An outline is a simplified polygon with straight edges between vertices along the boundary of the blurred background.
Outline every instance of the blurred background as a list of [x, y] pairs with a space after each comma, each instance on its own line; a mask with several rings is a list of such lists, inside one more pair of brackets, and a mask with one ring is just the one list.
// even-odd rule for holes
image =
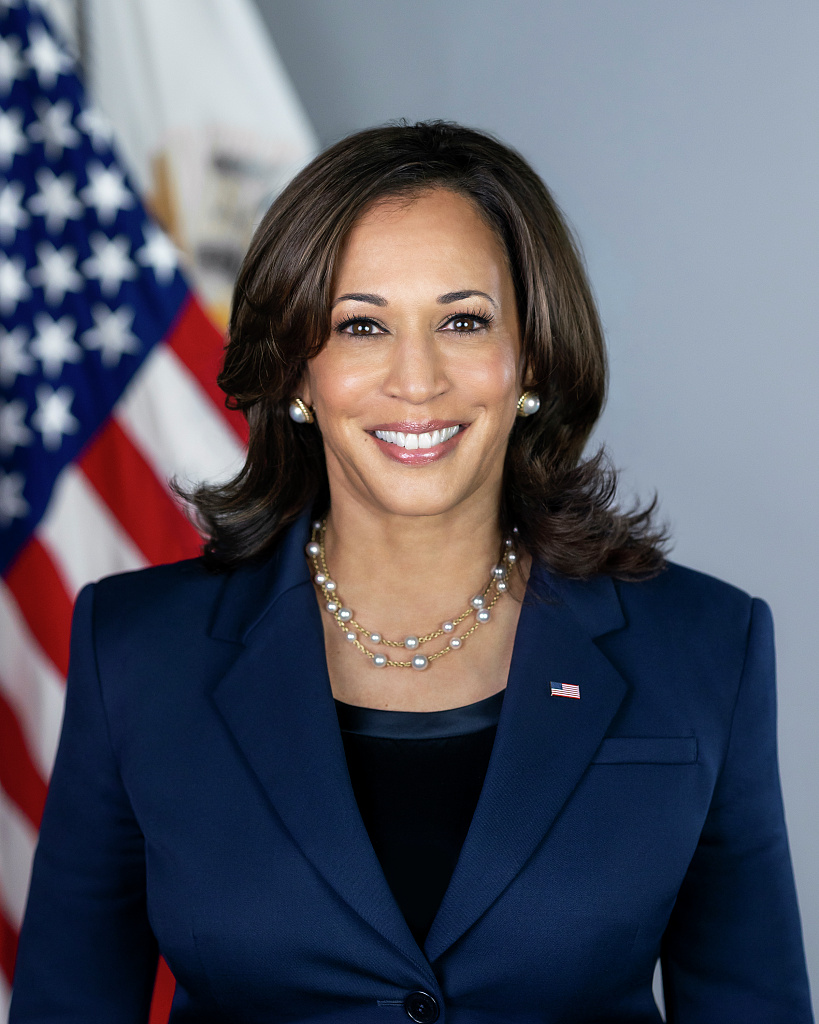
[[[191, 8], [191, 0], [87, 0], [79, 9], [69, 0], [54, 0], [50, 14], [77, 58], [91, 95], [116, 132], [118, 153], [131, 184], [175, 245], [152, 242], [145, 224], [133, 246], [141, 279], [122, 276], [117, 298], [139, 309], [158, 305], [127, 289], [170, 287], [169, 314], [149, 323], [141, 355], [120, 338], [118, 367], [131, 366], [107, 405], [69, 436], [75, 461], [110, 413], [153, 466], [189, 474], [222, 472], [238, 457], [242, 427], [214, 413], [217, 398], [206, 382], [214, 364], [194, 366], [184, 330], [212, 331], [217, 354], [233, 272], [259, 213], [285, 180], [318, 149], [357, 129], [394, 119], [448, 118], [491, 131], [524, 154], [550, 186], [581, 242], [606, 330], [611, 360], [610, 398], [592, 443], [606, 443], [623, 474], [624, 492], [649, 497], [656, 490], [675, 539], [674, 559], [734, 583], [771, 603], [777, 628], [781, 773], [814, 998], [819, 990], [819, 742], [819, 566], [816, 522], [819, 494], [815, 440], [819, 433], [819, 208], [817, 197], [819, 86], [819, 8], [813, 0], [671, 0], [504, 0], [206, 0]], [[86, 568], [66, 568], [53, 496], [40, 507], [22, 488], [23, 469], [12, 462], [6, 474], [6, 513], [21, 527], [4, 571], [11, 594], [38, 642], [37, 608], [27, 611], [25, 587], [13, 578], [32, 530], [62, 572], [68, 598], [84, 578], [182, 552], [189, 536], [147, 552], [137, 543], [103, 563], [94, 551]], [[155, 436], [146, 381], [178, 379], [154, 369], [163, 343], [193, 379], [216, 427], [207, 452], [169, 453], [168, 435]], [[26, 859], [17, 848], [31, 845], [38, 805], [20, 819], [20, 800], [0, 796], [0, 908], [6, 913], [6, 948], [22, 901], [7, 891], [26, 885]], [[122, 228], [137, 213], [109, 179], [83, 200], [96, 217]], [[26, 741], [36, 715], [0, 663], [0, 681]], [[117, 313], [93, 262], [84, 275]], [[189, 297], [174, 265], [177, 251], [197, 298]], [[94, 333], [80, 347], [101, 358], [107, 350]], [[46, 434], [28, 419], [17, 423], [48, 446]], [[33, 764], [47, 778], [49, 743]], [[25, 145], [49, 148], [34, 126]], [[103, 489], [90, 464], [80, 468], [100, 494]], [[51, 483], [58, 491], [65, 460], [51, 471]], [[41, 265], [39, 285], [48, 299], [49, 276]], [[16, 151], [0, 125], [0, 150]], [[182, 306], [195, 323], [179, 327]], [[0, 56], [0, 84], [11, 65]], [[50, 76], [31, 73], [47, 91]], [[88, 314], [88, 332], [103, 329]]]

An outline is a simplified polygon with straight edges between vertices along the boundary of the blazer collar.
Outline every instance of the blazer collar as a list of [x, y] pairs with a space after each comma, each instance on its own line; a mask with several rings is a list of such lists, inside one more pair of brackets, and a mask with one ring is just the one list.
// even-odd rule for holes
[[[238, 747], [290, 834], [329, 884], [361, 916], [435, 984], [429, 963], [439, 957], [479, 918], [510, 883], [546, 835], [586, 769], [629, 688], [593, 640], [626, 624], [614, 585], [608, 577], [580, 583], [558, 577], [539, 567], [533, 572], [520, 617], [504, 703], [484, 786], [454, 873], [421, 954], [390, 891], [363, 824], [350, 782], [325, 659], [321, 617], [303, 550], [309, 536], [309, 515], [295, 522], [268, 563], [239, 570], [227, 579], [211, 627], [211, 636], [245, 645], [212, 696]], [[551, 682], [580, 685], [581, 700], [551, 698]]]

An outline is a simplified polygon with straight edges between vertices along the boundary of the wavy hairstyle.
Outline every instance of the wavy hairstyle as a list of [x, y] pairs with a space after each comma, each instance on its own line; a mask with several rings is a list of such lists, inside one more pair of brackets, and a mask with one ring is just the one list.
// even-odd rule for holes
[[549, 190], [521, 156], [486, 133], [443, 121], [373, 127], [345, 138], [319, 155], [292, 180], [264, 216], [245, 256], [234, 291], [223, 370], [218, 379], [229, 407], [242, 410], [249, 423], [249, 449], [243, 469], [226, 484], [200, 486], [187, 495], [205, 538], [204, 559], [213, 569], [224, 569], [267, 555], [285, 528], [309, 505], [317, 514], [329, 505], [329, 489], [319, 427], [293, 424], [287, 412], [307, 364], [329, 337], [332, 278], [346, 234], [374, 200], [412, 197], [431, 188], [447, 188], [469, 199], [503, 242], [515, 286], [524, 358], [542, 405], [537, 415], [515, 421], [505, 463], [501, 516], [503, 529], [518, 525], [520, 544], [558, 573], [582, 578], [601, 572], [625, 578], [654, 574], [662, 568], [665, 533], [653, 525], [656, 500], [644, 509], [621, 510], [615, 505], [616, 474], [602, 450], [584, 461], [583, 448], [604, 404], [608, 368], [602, 330], [577, 246]]

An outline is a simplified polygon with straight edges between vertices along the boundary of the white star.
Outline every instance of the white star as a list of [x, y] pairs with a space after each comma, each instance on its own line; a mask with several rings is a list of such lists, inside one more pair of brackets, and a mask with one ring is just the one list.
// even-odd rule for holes
[[177, 250], [168, 236], [155, 225], [148, 223], [144, 231], [145, 243], [141, 249], [136, 253], [136, 258], [141, 265], [152, 268], [158, 281], [163, 284], [168, 283], [173, 277], [178, 264]]
[[27, 70], [25, 65], [20, 56], [20, 40], [16, 37], [11, 36], [4, 38], [0, 38], [0, 92], [7, 93], [11, 88], [16, 80], [23, 77]]
[[109, 122], [99, 109], [94, 107], [90, 107], [83, 110], [76, 118], [76, 125], [90, 137], [93, 148], [97, 151], [109, 149], [113, 140], [113, 131]]
[[0, 111], [0, 167], [7, 168], [12, 164], [16, 155], [26, 151], [28, 143], [22, 130], [23, 114], [19, 109], [13, 109], [8, 112]]
[[9, 402], [5, 402], [0, 398], [0, 453], [10, 455], [16, 447], [29, 445], [34, 436], [24, 422], [27, 409], [26, 403], [20, 399]]
[[124, 306], [113, 311], [101, 304], [96, 304], [92, 310], [95, 326], [83, 333], [81, 337], [82, 343], [87, 350], [100, 350], [102, 366], [111, 367], [118, 365], [123, 354], [132, 354], [140, 350], [140, 341], [130, 330], [134, 317], [134, 310]]
[[4, 332], [0, 327], [0, 384], [10, 388], [14, 383], [19, 374], [29, 375], [35, 367], [34, 361], [25, 349], [27, 338], [27, 333], [24, 328], [19, 326], [9, 332]]
[[65, 316], [56, 321], [49, 314], [39, 313], [34, 318], [36, 333], [30, 344], [30, 352], [42, 362], [44, 374], [50, 378], [56, 378], [61, 375], [65, 363], [78, 363], [83, 359], [83, 352], [74, 339], [76, 324], [71, 317]]
[[111, 239], [98, 232], [90, 237], [90, 244], [95, 254], [83, 262], [82, 269], [86, 276], [99, 279], [103, 294], [113, 296], [118, 293], [124, 280], [133, 280], [137, 275], [137, 270], [129, 256], [129, 240], [127, 236], [121, 236]]
[[28, 299], [31, 294], [31, 289], [25, 279], [25, 260], [20, 256], [8, 257], [0, 251], [0, 313], [8, 315], [13, 314], [19, 302]]
[[28, 213], [22, 208], [21, 201], [25, 192], [24, 186], [18, 181], [12, 181], [0, 188], [0, 243], [9, 244], [13, 242], [18, 230], [27, 226], [30, 221]]
[[60, 448], [64, 435], [76, 433], [80, 426], [79, 422], [70, 411], [75, 393], [68, 387], [61, 387], [55, 390], [47, 384], [37, 386], [36, 392], [37, 408], [31, 418], [32, 426], [42, 434], [44, 448], [54, 451]]
[[29, 126], [28, 133], [32, 141], [44, 143], [46, 157], [52, 160], [60, 157], [66, 148], [76, 147], [82, 139], [71, 122], [72, 108], [71, 101], [63, 99], [53, 104], [41, 101], [35, 104], [37, 120]]
[[125, 186], [123, 173], [115, 166], [108, 168], [99, 163], [90, 166], [88, 170], [89, 183], [79, 194], [87, 206], [94, 206], [97, 211], [97, 216], [100, 222], [107, 225], [113, 223], [119, 210], [132, 208], [135, 204], [134, 194]]
[[24, 518], [29, 511], [29, 505], [23, 497], [22, 492], [25, 484], [25, 480], [22, 474], [16, 472], [7, 474], [0, 468], [0, 528], [7, 528], [15, 518]]
[[52, 36], [41, 25], [33, 25], [29, 33], [29, 47], [26, 51], [26, 56], [30, 65], [36, 73], [40, 87], [44, 89], [51, 89], [56, 83], [58, 77], [71, 69], [73, 63], [70, 58], [58, 45]]
[[76, 293], [82, 290], [84, 282], [76, 267], [77, 253], [70, 245], [57, 250], [51, 242], [46, 241], [37, 245], [38, 266], [29, 271], [29, 280], [43, 288], [47, 305], [60, 305], [69, 291]]
[[30, 197], [28, 204], [29, 208], [36, 216], [44, 217], [47, 231], [52, 234], [64, 231], [66, 219], [78, 219], [83, 213], [83, 207], [74, 194], [75, 179], [67, 172], [57, 177], [50, 168], [40, 168], [35, 175], [40, 190]]

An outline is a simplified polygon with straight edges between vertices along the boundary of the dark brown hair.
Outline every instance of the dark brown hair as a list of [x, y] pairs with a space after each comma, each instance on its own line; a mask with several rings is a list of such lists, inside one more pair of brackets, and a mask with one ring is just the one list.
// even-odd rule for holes
[[607, 376], [605, 345], [592, 294], [573, 238], [546, 186], [520, 155], [487, 134], [445, 121], [379, 126], [345, 138], [318, 156], [292, 180], [266, 213], [250, 244], [235, 287], [223, 370], [218, 379], [230, 407], [242, 409], [250, 425], [247, 461], [236, 477], [223, 485], [202, 485], [189, 496], [206, 539], [204, 558], [213, 568], [225, 568], [266, 555], [289, 524], [308, 506], [320, 513], [330, 500], [319, 427], [293, 424], [287, 412], [308, 361], [330, 335], [330, 299], [334, 271], [345, 236], [367, 206], [380, 198], [411, 197], [431, 188], [447, 188], [471, 200], [505, 245], [516, 292], [523, 354], [542, 407], [536, 415], [515, 421], [506, 458], [501, 516], [504, 529], [518, 525], [520, 544], [556, 571], [581, 578], [600, 572], [625, 577], [656, 573], [663, 565], [664, 533], [653, 526], [654, 502], [644, 510], [621, 511], [614, 505], [616, 475], [602, 451], [584, 461], [583, 448], [603, 406]]

